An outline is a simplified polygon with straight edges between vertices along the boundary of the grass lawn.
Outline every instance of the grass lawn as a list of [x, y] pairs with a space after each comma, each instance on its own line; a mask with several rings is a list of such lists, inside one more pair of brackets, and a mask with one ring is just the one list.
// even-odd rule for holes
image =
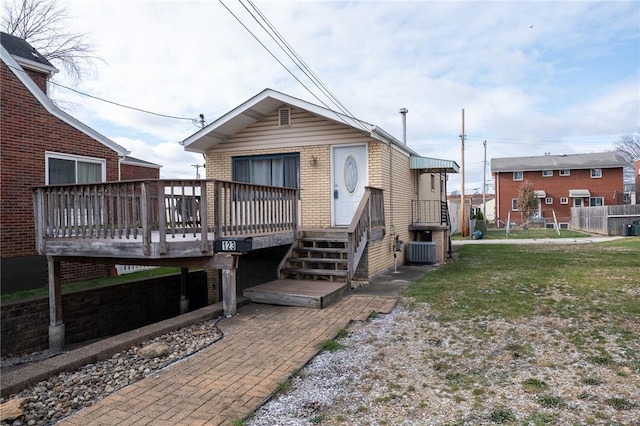
[[[62, 293], [64, 294], [73, 291], [86, 289], [132, 281], [140, 280], [158, 276], [179, 273], [181, 268], [169, 267], [150, 269], [123, 275], [69, 283], [62, 284]], [[2, 303], [23, 300], [35, 297], [44, 296], [48, 295], [48, 286], [35, 289], [0, 295], [0, 302]]]
[[[460, 259], [424, 276], [404, 292], [410, 310], [428, 320], [416, 334], [416, 342], [438, 340], [440, 347], [423, 349], [423, 362], [441, 366], [443, 373], [435, 372], [434, 384], [456, 375], [457, 384], [450, 397], [470, 405], [471, 415], [491, 419], [491, 423], [523, 424], [625, 424], [631, 418], [640, 418], [640, 236], [602, 243], [579, 245], [465, 245], [458, 249]], [[495, 402], [505, 400], [503, 406]]]
[[[579, 231], [565, 229], [561, 229], [559, 234], [553, 229], [540, 228], [526, 230], [518, 229], [510, 229], [508, 237], [504, 229], [490, 229], [484, 234], [483, 239], [530, 239], [553, 238], [585, 238], [590, 236], [589, 234]], [[451, 237], [454, 240], [469, 240], [473, 238], [470, 236], [462, 237], [458, 234]]]

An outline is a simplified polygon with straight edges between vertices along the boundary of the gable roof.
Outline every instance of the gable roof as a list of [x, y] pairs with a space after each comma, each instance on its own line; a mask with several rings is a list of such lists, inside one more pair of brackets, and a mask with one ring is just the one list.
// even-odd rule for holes
[[210, 148], [217, 145], [243, 129], [253, 124], [272, 112], [284, 106], [290, 106], [305, 110], [311, 113], [342, 124], [369, 135], [373, 138], [395, 145], [410, 155], [419, 155], [406, 145], [383, 130], [367, 122], [343, 114], [267, 88], [261, 92], [208, 125], [186, 139], [182, 143], [186, 151], [204, 153]]
[[0, 31], [0, 43], [14, 58], [19, 63], [24, 67], [39, 70], [51, 75], [58, 71], [52, 64], [33, 47], [28, 42], [23, 39]]
[[491, 172], [534, 171], [551, 170], [601, 168], [615, 168], [624, 167], [626, 164], [625, 160], [615, 152], [605, 152], [603, 153], [575, 154], [565, 155], [551, 155], [524, 157], [496, 158], [491, 159]]
[[3, 32], [2, 37], [2, 42], [0, 45], [0, 58], [8, 67], [12, 72], [31, 93], [44, 108], [52, 115], [75, 128], [81, 132], [114, 151], [123, 157], [130, 153], [128, 150], [71, 116], [56, 106], [47, 95], [43, 93], [40, 89], [24, 70], [21, 64], [19, 64], [12, 54], [5, 48], [4, 43], [5, 36]]
[[130, 156], [127, 155], [122, 159], [121, 164], [128, 164], [128, 165], [144, 167], [160, 169], [162, 167], [161, 165], [143, 160]]

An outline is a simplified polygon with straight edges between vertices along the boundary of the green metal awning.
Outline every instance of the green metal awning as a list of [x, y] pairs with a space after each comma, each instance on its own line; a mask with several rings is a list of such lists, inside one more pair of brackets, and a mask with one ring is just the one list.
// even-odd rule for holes
[[424, 172], [437, 172], [458, 173], [460, 169], [459, 166], [455, 161], [431, 158], [426, 157], [410, 156], [410, 168]]

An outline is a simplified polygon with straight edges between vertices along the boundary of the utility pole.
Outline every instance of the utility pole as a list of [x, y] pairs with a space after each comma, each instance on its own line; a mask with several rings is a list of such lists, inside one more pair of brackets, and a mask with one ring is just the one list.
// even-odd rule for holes
[[466, 136], [465, 137], [464, 109], [462, 109], [462, 132], [460, 136], [461, 140], [461, 197], [460, 208], [461, 206], [460, 215], [461, 235], [462, 237], [466, 236], [465, 205], [464, 196], [465, 198], [465, 178], [464, 174], [465, 168], [464, 158], [465, 160], [464, 152], [464, 148]]
[[486, 207], [486, 164], [487, 166], [486, 157], [486, 153], [487, 141], [485, 140], [483, 141], [484, 151], [483, 172], [483, 219], [486, 225], [487, 218]]
[[196, 179], [200, 179], [199, 168], [203, 168], [207, 166], [204, 165], [196, 164], [194, 164], [191, 166], [196, 168]]

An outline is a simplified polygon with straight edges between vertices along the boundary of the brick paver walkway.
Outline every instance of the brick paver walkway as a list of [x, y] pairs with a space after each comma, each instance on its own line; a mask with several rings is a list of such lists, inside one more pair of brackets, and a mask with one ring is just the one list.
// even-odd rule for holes
[[318, 353], [319, 343], [334, 337], [353, 320], [365, 320], [372, 311], [389, 313], [396, 302], [396, 298], [350, 295], [336, 304], [324, 309], [289, 307], [251, 304], [241, 309], [239, 315], [222, 320], [217, 324], [224, 334], [223, 339], [186, 359], [122, 389], [95, 404], [67, 418], [59, 424], [68, 425], [230, 425], [250, 414], [267, 400], [276, 390], [279, 383], [288, 379], [293, 372], [303, 366]]

